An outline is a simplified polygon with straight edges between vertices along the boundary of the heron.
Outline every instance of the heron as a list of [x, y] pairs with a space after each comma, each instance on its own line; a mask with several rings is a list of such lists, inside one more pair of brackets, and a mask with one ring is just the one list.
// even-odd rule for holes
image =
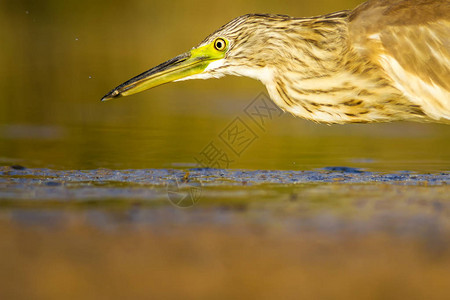
[[369, 0], [350, 10], [346, 10], [314, 17], [304, 18], [270, 14], [248, 14], [235, 18], [204, 39], [198, 46], [126, 81], [106, 94], [102, 100], [108, 100], [122, 96], [128, 96], [166, 83], [184, 80], [218, 78], [227, 75], [245, 76], [261, 81], [266, 87], [271, 99], [283, 110], [312, 121], [327, 123], [356, 123], [379, 122], [402, 120], [450, 123], [450, 0]]

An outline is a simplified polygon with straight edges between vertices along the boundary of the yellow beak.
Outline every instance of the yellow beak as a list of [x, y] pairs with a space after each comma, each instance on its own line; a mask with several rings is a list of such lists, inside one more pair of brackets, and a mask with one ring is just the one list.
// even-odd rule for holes
[[208, 65], [213, 61], [220, 59], [224, 57], [224, 53], [214, 50], [213, 45], [206, 45], [196, 48], [175, 57], [131, 79], [118, 86], [105, 95], [101, 101], [105, 101], [122, 96], [127, 96], [170, 82], [203, 72]]

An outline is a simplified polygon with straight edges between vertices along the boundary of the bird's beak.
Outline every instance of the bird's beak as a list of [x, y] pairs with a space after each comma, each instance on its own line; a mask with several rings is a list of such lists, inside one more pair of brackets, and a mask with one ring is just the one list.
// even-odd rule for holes
[[211, 49], [212, 45], [207, 45], [193, 49], [183, 54], [177, 56], [141, 74], [134, 77], [113, 89], [101, 99], [105, 101], [122, 96], [128, 96], [163, 84], [182, 79], [188, 76], [194, 75], [203, 72], [208, 65], [213, 61], [223, 58], [223, 55]]

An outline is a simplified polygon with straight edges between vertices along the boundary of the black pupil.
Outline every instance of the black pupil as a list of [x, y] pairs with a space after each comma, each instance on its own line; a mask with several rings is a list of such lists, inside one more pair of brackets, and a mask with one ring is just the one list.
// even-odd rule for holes
[[219, 49], [222, 49], [223, 46], [221, 41], [217, 41], [216, 43], [216, 47]]

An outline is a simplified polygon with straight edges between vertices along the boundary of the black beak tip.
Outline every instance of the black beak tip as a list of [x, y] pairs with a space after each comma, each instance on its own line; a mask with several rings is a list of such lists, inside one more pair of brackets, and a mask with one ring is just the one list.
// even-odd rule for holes
[[112, 99], [117, 98], [121, 96], [121, 93], [116, 89], [113, 90], [104, 96], [101, 100], [103, 103], [103, 101], [107, 101]]

